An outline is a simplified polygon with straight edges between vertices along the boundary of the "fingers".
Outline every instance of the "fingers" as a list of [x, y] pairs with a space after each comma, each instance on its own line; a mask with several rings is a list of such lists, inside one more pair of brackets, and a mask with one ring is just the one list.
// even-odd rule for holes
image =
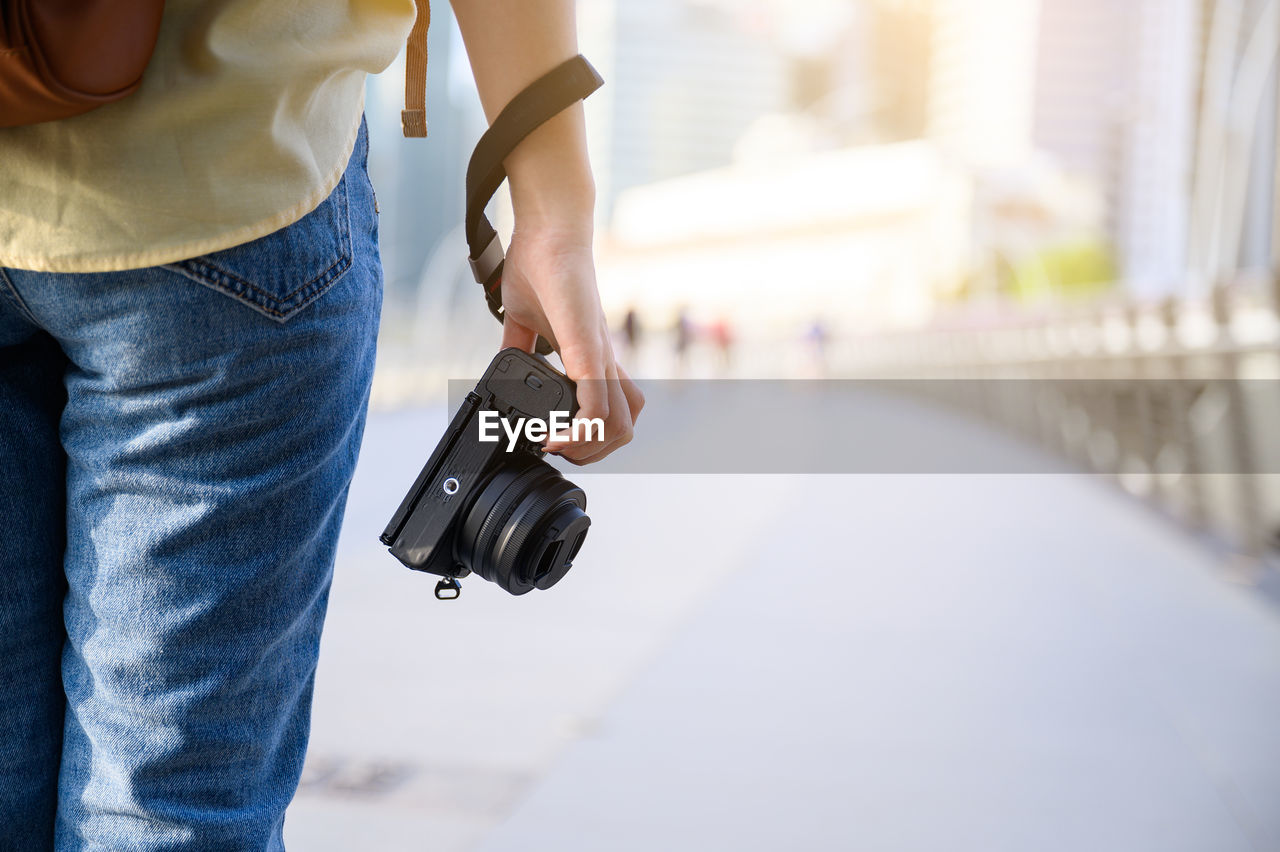
[[509, 315], [504, 315], [502, 343], [502, 348], [514, 347], [530, 353], [534, 351], [537, 336], [537, 332], [522, 325]]
[[622, 391], [630, 413], [633, 427], [645, 404], [645, 397], [639, 387], [620, 364], [616, 364], [617, 371]]
[[[546, 443], [547, 451], [554, 452], [574, 464], [580, 465], [593, 463], [602, 459], [629, 443], [633, 438], [635, 421], [644, 405], [643, 393], [622, 367], [614, 362], [609, 369], [610, 377], [603, 381], [594, 381], [587, 384], [600, 386], [607, 395], [611, 414], [605, 421], [603, 440], [573, 442], [565, 439], [569, 436], [557, 436]], [[584, 384], [579, 384], [580, 393], [585, 389]]]
[[[587, 457], [596, 455], [605, 447], [610, 446], [617, 441], [621, 426], [620, 417], [626, 410], [624, 402], [611, 400], [610, 384], [617, 384], [607, 379], [578, 380], [576, 387], [579, 404], [575, 419], [582, 421], [598, 421], [603, 423], [603, 428], [589, 427], [575, 437], [573, 433], [550, 436], [544, 445], [547, 451], [555, 453], [571, 461], [578, 461]], [[629, 432], [631, 427], [629, 421], [624, 428]]]
[[508, 247], [502, 286], [506, 309], [502, 346], [534, 351], [539, 332], [558, 350], [567, 376], [575, 382], [578, 407], [574, 418], [598, 421], [603, 424], [603, 436], [598, 429], [583, 433], [551, 436], [543, 446], [577, 464], [602, 458], [631, 441], [635, 420], [644, 404], [644, 396], [629, 375], [617, 365], [599, 298], [589, 240], [567, 239], [561, 231], [518, 230]]
[[577, 338], [573, 347], [565, 346], [560, 353], [567, 375], [577, 383], [578, 417], [588, 419], [600, 418], [608, 424], [611, 412], [609, 385], [610, 374], [616, 377], [612, 351], [598, 333], [585, 335]]
[[[560, 351], [567, 375], [576, 382], [578, 408], [575, 419], [603, 421], [603, 437], [600, 430], [582, 430], [574, 441], [574, 433], [549, 436], [543, 448], [576, 463], [584, 463], [586, 459], [598, 460], [631, 441], [635, 415], [643, 405], [643, 396], [635, 384], [616, 363], [601, 322], [600, 327], [571, 328], [567, 337], [575, 344]], [[503, 345], [533, 351], [539, 332], [520, 322], [509, 312], [504, 318]]]

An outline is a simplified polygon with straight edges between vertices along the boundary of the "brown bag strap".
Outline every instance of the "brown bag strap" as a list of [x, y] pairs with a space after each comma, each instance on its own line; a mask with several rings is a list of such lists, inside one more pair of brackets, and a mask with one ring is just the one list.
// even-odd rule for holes
[[428, 56], [428, 43], [427, 38], [430, 21], [430, 0], [416, 0], [417, 15], [408, 39], [406, 51], [405, 108], [402, 112], [402, 128], [404, 137], [427, 137], [426, 104], [426, 76]]

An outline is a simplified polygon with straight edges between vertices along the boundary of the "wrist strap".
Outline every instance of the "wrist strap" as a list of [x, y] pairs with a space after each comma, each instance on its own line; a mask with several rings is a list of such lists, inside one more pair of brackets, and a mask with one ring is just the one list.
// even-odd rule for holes
[[[576, 102], [584, 99], [603, 85], [603, 79], [582, 55], [566, 61], [536, 80], [512, 99], [477, 143], [467, 168], [465, 230], [471, 267], [476, 281], [482, 285], [490, 312], [501, 322], [503, 318], [501, 283], [504, 254], [500, 239], [483, 211], [507, 175], [503, 162], [519, 143], [538, 127]], [[550, 350], [540, 338], [538, 348]]]

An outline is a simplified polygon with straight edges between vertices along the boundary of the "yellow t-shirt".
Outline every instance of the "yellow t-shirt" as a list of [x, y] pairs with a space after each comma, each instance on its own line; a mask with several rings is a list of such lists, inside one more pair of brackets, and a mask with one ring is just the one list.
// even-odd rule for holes
[[168, 0], [155, 53], [139, 90], [127, 99], [75, 118], [26, 127], [0, 129], [0, 266], [46, 271], [89, 272], [139, 268], [193, 257], [247, 242], [299, 220], [328, 196], [341, 177], [359, 129], [366, 75], [386, 69], [398, 53], [414, 20], [413, 0]]

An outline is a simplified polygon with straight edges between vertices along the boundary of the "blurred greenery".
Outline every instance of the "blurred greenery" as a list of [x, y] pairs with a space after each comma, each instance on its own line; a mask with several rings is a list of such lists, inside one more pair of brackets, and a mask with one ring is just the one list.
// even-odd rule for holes
[[1029, 301], [1050, 297], [1071, 299], [1092, 297], [1111, 290], [1117, 279], [1117, 269], [1113, 253], [1106, 244], [1098, 241], [1064, 243], [1046, 247], [1001, 270], [1009, 276], [1005, 283], [1009, 294], [1022, 301]]

